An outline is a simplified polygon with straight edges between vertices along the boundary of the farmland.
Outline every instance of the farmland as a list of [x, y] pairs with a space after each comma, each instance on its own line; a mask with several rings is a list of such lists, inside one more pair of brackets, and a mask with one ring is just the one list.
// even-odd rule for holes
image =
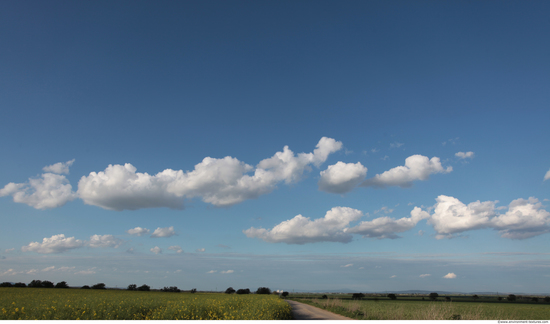
[[26, 288], [0, 288], [0, 320], [33, 320], [37, 319], [50, 320], [197, 320], [280, 320], [291, 319], [291, 308], [285, 301], [274, 295], [243, 295], [212, 293], [169, 293], [157, 291], [97, 290], [67, 289]]
[[378, 298], [368, 298], [364, 300], [352, 300], [351, 295], [339, 294], [323, 299], [320, 294], [316, 296], [310, 295], [294, 296], [293, 300], [305, 303], [343, 315], [351, 318], [365, 320], [448, 320], [452, 319], [473, 320], [550, 320], [550, 305], [546, 303], [524, 303], [496, 302], [482, 302], [474, 302], [469, 300], [446, 302], [442, 300], [437, 301], [423, 300], [419, 298], [407, 298], [392, 300], [384, 297]]

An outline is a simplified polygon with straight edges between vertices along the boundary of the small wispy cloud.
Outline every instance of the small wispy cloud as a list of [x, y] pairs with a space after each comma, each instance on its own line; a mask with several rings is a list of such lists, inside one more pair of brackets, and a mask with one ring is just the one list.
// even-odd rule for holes
[[195, 251], [197, 252], [205, 252], [205, 248], [200, 248]]
[[348, 264], [340, 266], [344, 268], [350, 267], [354, 266], [352, 265], [354, 264]]
[[211, 270], [207, 272], [206, 273], [212, 274], [210, 273], [215, 273], [218, 271], [216, 270]]
[[449, 273], [442, 278], [450, 279], [453, 279], [457, 277], [458, 276], [454, 273]]
[[390, 148], [398, 148], [404, 145], [404, 143], [395, 142], [390, 144]]
[[393, 275], [389, 278], [393, 278], [397, 277], [397, 275]]
[[465, 159], [470, 158], [468, 159], [473, 159], [475, 154], [471, 151], [467, 152], [459, 152], [455, 153], [455, 156], [461, 159]]
[[431, 276], [431, 274], [421, 274], [419, 277], [423, 278]]
[[225, 274], [229, 274], [234, 273], [234, 270], [226, 270], [224, 271], [220, 271], [220, 273]]

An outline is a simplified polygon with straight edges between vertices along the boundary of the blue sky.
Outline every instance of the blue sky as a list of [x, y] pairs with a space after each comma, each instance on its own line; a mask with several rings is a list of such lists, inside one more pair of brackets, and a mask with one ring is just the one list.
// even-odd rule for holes
[[266, 287], [289, 290], [353, 289], [360, 291], [410, 290], [488, 291], [544, 293], [549, 285], [550, 179], [549, 127], [550, 113], [549, 2], [385, 1], [190, 1], [186, 2], [152, 1], [13, 1], [0, 3], [0, 108], [0, 169], [0, 213], [3, 225], [0, 240], [0, 281], [63, 280], [74, 286], [101, 282], [121, 288], [133, 283], [204, 290]]

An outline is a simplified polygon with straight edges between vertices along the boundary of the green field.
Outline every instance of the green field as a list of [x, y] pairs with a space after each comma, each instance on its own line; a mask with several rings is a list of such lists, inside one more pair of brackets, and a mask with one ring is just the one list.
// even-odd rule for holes
[[[352, 300], [349, 295], [331, 295], [328, 299], [314, 298], [304, 295], [299, 298], [291, 298], [291, 299], [331, 311], [351, 318], [365, 320], [448, 320], [452, 319], [473, 320], [550, 320], [550, 305], [546, 303], [535, 304], [531, 303], [489, 302], [471, 302], [467, 301], [453, 302], [421, 300], [421, 298], [409, 298], [401, 300], [390, 300], [384, 297], [375, 299], [357, 300]], [[342, 298], [332, 298], [338, 296]]]
[[153, 291], [98, 290], [31, 288], [0, 288], [0, 320], [33, 320], [37, 319], [50, 320], [197, 320], [282, 320], [291, 319], [291, 308], [285, 301], [274, 295], [230, 295], [219, 293], [176, 293]]

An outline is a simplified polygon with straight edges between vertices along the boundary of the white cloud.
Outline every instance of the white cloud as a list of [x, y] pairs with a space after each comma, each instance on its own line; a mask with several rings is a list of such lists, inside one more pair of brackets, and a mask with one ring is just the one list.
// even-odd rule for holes
[[211, 271], [206, 272], [210, 274], [211, 273], [215, 273], [218, 271], [216, 270], [209, 270]]
[[49, 172], [59, 174], [69, 174], [69, 167], [74, 163], [75, 159], [71, 160], [63, 163], [64, 162], [60, 162], [44, 167], [43, 170], [45, 172]]
[[153, 238], [170, 237], [176, 235], [177, 235], [174, 230], [174, 227], [172, 226], [169, 227], [161, 228], [160, 227], [155, 230], [151, 236]]
[[380, 159], [384, 161], [385, 161], [389, 159], [389, 157], [390, 156], [386, 155], [382, 158]]
[[44, 238], [42, 243], [36, 242], [32, 242], [27, 245], [22, 247], [22, 251], [25, 252], [29, 251], [34, 252], [45, 254], [56, 253], [61, 253], [67, 251], [71, 249], [79, 248], [84, 246], [85, 242], [78, 240], [73, 237], [66, 238], [64, 234], [60, 234], [58, 235], [54, 235], [49, 238]]
[[16, 250], [14, 249], [16, 248], [9, 248], [11, 249], [7, 249], [6, 248], [5, 253], [10, 253]]
[[136, 172], [136, 168], [128, 163], [124, 165], [110, 165], [103, 171], [97, 173], [93, 172], [81, 178], [78, 185], [78, 195], [86, 204], [95, 205], [106, 209], [117, 210], [134, 210], [142, 208], [165, 207], [182, 210], [184, 198], [200, 197], [203, 201], [220, 207], [233, 205], [248, 199], [253, 199], [272, 191], [279, 182], [283, 181], [288, 184], [300, 180], [304, 172], [309, 169], [310, 163], [318, 167], [327, 159], [328, 155], [341, 149], [343, 144], [330, 138], [322, 137], [313, 153], [300, 153], [296, 155], [285, 145], [283, 152], [277, 152], [273, 157], [260, 161], [256, 168], [229, 156], [221, 159], [206, 157], [203, 161], [196, 165], [194, 171], [187, 171], [167, 169], [155, 175]]
[[320, 179], [318, 183], [319, 189], [326, 192], [341, 194], [348, 192], [355, 188], [365, 177], [367, 173], [367, 168], [363, 166], [360, 162], [354, 163], [344, 163], [339, 161], [336, 164], [328, 166], [328, 168], [320, 173]]
[[195, 251], [198, 252], [205, 252], [205, 248], [199, 248]]
[[423, 278], [431, 276], [431, 274], [421, 274], [419, 277]]
[[225, 270], [227, 271], [222, 271], [219, 273], [226, 274], [234, 273], [234, 270]]
[[496, 217], [491, 220], [492, 227], [498, 230], [502, 237], [513, 239], [524, 239], [550, 232], [550, 213], [542, 208], [542, 204], [536, 199], [531, 196], [528, 200], [522, 199], [517, 199], [511, 202], [507, 212]]
[[432, 225], [438, 234], [436, 238], [452, 237], [455, 233], [488, 227], [490, 223], [490, 218], [495, 215], [495, 204], [499, 201], [487, 201], [482, 203], [478, 201], [465, 205], [456, 198], [443, 195], [436, 198], [437, 203], [434, 206], [434, 212], [428, 222]]
[[181, 247], [177, 245], [173, 246], [170, 246], [168, 249], [168, 250], [172, 250], [176, 252], [177, 253], [182, 253], [183, 251]]
[[456, 198], [442, 195], [436, 199], [437, 202], [428, 223], [432, 225], [437, 232], [436, 239], [451, 238], [454, 234], [466, 231], [484, 228], [491, 228], [499, 231], [500, 235], [505, 238], [516, 239], [524, 239], [550, 232], [550, 213], [544, 209], [541, 203], [535, 198], [531, 197], [528, 199], [516, 199], [509, 204], [507, 213], [501, 214], [496, 212], [502, 208], [495, 208], [495, 204], [499, 201], [490, 201], [482, 202], [478, 201], [465, 205]]
[[354, 266], [352, 265], [354, 264], [348, 264], [340, 266], [344, 268], [350, 267]]
[[105, 248], [110, 247], [117, 248], [124, 243], [124, 241], [115, 237], [112, 235], [92, 235], [87, 243], [87, 245], [93, 248]]
[[397, 275], [393, 275], [389, 278], [393, 278], [397, 277]]
[[468, 152], [459, 152], [455, 153], [455, 156], [461, 159], [464, 159], [468, 158], [473, 159], [474, 157], [474, 152], [470, 151]]
[[367, 179], [361, 184], [364, 186], [369, 186], [382, 187], [391, 186], [410, 187], [415, 180], [427, 180], [430, 174], [441, 173], [448, 173], [452, 171], [452, 167], [443, 168], [439, 158], [435, 157], [428, 159], [428, 157], [420, 155], [413, 155], [405, 159], [405, 166], [399, 166], [391, 169], [381, 174], [377, 174], [374, 178]]
[[453, 279], [457, 277], [457, 275], [453, 273], [449, 273], [442, 278], [450, 279]]
[[550, 170], [548, 170], [545, 175], [543, 181], [545, 181], [549, 179], [550, 179]]
[[168, 169], [153, 176], [146, 173], [136, 173], [136, 168], [127, 162], [124, 166], [120, 165], [110, 165], [103, 171], [97, 173], [92, 171], [88, 176], [83, 176], [78, 183], [78, 195], [86, 204], [98, 206], [110, 210], [135, 210], [143, 208], [167, 207], [174, 209], [183, 209], [183, 197], [175, 195], [167, 190], [167, 186], [175, 179], [173, 174], [175, 171]]
[[0, 197], [11, 195], [14, 202], [26, 204], [37, 209], [46, 209], [59, 207], [76, 198], [71, 186], [65, 176], [51, 173], [43, 173], [40, 178], [29, 178], [28, 183], [9, 183], [0, 190]]
[[51, 271], [55, 269], [55, 266], [52, 266], [45, 268], [40, 271], [46, 272]]
[[429, 218], [429, 214], [416, 206], [411, 212], [411, 218], [404, 217], [398, 220], [388, 217], [382, 217], [374, 219], [371, 221], [364, 221], [354, 227], [349, 228], [345, 230], [346, 233], [363, 235], [363, 237], [376, 238], [382, 239], [385, 238], [395, 239], [400, 237], [395, 233], [399, 233], [407, 231], [415, 227], [418, 222], [423, 219]]
[[146, 235], [150, 233], [150, 230], [146, 228], [136, 227], [135, 228], [127, 230], [126, 232], [131, 235], [141, 236]]
[[298, 215], [291, 219], [283, 222], [277, 225], [271, 230], [267, 230], [263, 228], [258, 229], [253, 227], [242, 232], [251, 238], [258, 238], [271, 243], [276, 243], [283, 242], [289, 244], [300, 244], [320, 242], [338, 242], [347, 243], [351, 241], [352, 235], [344, 232], [344, 229], [348, 226], [350, 222], [357, 221], [362, 215], [362, 211], [346, 207], [334, 207], [326, 213], [325, 217], [311, 221], [309, 218]]
[[160, 254], [162, 253], [162, 249], [157, 246], [154, 246], [156, 247], [150, 249], [150, 251], [156, 254]]

